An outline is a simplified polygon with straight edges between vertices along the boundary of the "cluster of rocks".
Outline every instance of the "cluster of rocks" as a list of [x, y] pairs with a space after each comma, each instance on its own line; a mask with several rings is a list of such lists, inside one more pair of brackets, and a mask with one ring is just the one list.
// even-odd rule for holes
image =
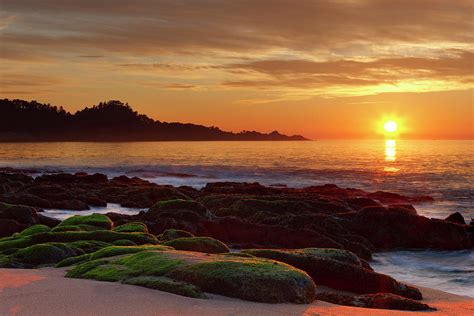
[[473, 226], [465, 224], [461, 214], [450, 216], [447, 220], [431, 219], [418, 215], [412, 204], [433, 201], [430, 197], [409, 197], [382, 191], [371, 193], [356, 189], [346, 189], [332, 185], [316, 186], [299, 189], [266, 187], [256, 183], [211, 183], [200, 190], [185, 186], [175, 187], [154, 184], [141, 179], [122, 176], [111, 179], [102, 174], [50, 174], [34, 178], [23, 174], [2, 173], [0, 177], [0, 202], [33, 206], [31, 220], [19, 219], [0, 210], [0, 225], [11, 227], [10, 231], [23, 229], [27, 225], [39, 223], [54, 225], [54, 221], [49, 223], [38, 213], [40, 208], [87, 209], [91, 206], [104, 206], [108, 203], [117, 203], [123, 206], [150, 209], [133, 216], [118, 214], [107, 214], [118, 225], [133, 221], [145, 222], [153, 234], [159, 234], [168, 229], [182, 229], [199, 236], [210, 236], [238, 248], [288, 248], [327, 247], [350, 250], [363, 259], [370, 259], [372, 252], [378, 249], [409, 248], [464, 249], [474, 247]]
[[[37, 224], [11, 236], [0, 238], [0, 268], [32, 268], [46, 266], [69, 267], [65, 277], [91, 279], [136, 285], [196, 298], [207, 298], [206, 292], [258, 302], [275, 303], [291, 302], [299, 304], [310, 303], [317, 299], [339, 304], [363, 307], [408, 310], [430, 310], [429, 306], [420, 302], [422, 295], [417, 289], [399, 282], [388, 276], [374, 272], [368, 263], [347, 250], [322, 248], [288, 249], [247, 249], [241, 252], [231, 252], [227, 245], [211, 237], [197, 237], [188, 232], [179, 230], [167, 230], [157, 236], [150, 234], [146, 225], [140, 222], [131, 222], [117, 227], [106, 215], [95, 214], [87, 216], [72, 216], [52, 228], [42, 224]], [[354, 294], [342, 294], [333, 291], [317, 293], [315, 285], [322, 285]]]
[[[17, 173], [0, 173], [0, 267], [29, 268], [44, 265], [73, 266], [67, 276], [128, 283], [195, 297], [203, 297], [208, 292], [262, 302], [281, 302], [308, 303], [316, 298], [344, 305], [411, 310], [427, 310], [428, 306], [419, 302], [421, 294], [417, 289], [399, 282], [388, 276], [374, 272], [368, 262], [374, 251], [398, 248], [468, 249], [474, 247], [474, 226], [466, 224], [461, 214], [455, 213], [445, 220], [433, 219], [418, 215], [413, 204], [431, 202], [431, 197], [410, 197], [387, 192], [368, 192], [329, 185], [308, 187], [303, 189], [266, 187], [256, 183], [211, 183], [200, 190], [185, 186], [177, 187], [154, 184], [141, 179], [122, 176], [110, 179], [102, 174], [51, 174], [34, 177]], [[111, 213], [106, 215], [76, 216], [62, 222], [42, 215], [42, 209], [53, 208], [84, 210], [94, 206], [106, 206], [108, 202], [147, 210], [134, 215]], [[316, 294], [315, 284], [353, 293], [349, 295], [329, 292]], [[237, 254], [229, 249], [241, 250]]]

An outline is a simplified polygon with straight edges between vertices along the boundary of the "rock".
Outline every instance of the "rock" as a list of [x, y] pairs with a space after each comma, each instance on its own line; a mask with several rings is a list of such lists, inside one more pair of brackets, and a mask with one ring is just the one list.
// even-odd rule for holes
[[412, 311], [427, 311], [436, 310], [425, 304], [421, 303], [411, 299], [388, 293], [383, 293], [360, 295], [355, 296], [331, 292], [323, 292], [316, 295], [316, 299], [340, 305], [360, 307], [364, 308], [385, 309]]
[[26, 226], [21, 224], [14, 220], [10, 219], [0, 219], [0, 238], [5, 237], [11, 236], [15, 233], [21, 232]]
[[[117, 259], [92, 259], [95, 255], [91, 254], [89, 260], [71, 269], [65, 276], [76, 278], [86, 278], [106, 281], [130, 283], [172, 292], [179, 295], [190, 293], [186, 290], [183, 294], [183, 287], [192, 288], [194, 293], [201, 293], [206, 292], [253, 301], [268, 303], [309, 303], [313, 301], [315, 296], [315, 284], [306, 273], [288, 265], [269, 260], [255, 258], [220, 255], [207, 255], [191, 252], [172, 250], [154, 250], [152, 251], [142, 251], [134, 254], [124, 255]], [[164, 281], [156, 278], [167, 278], [166, 282], [179, 282], [179, 286], [173, 286], [158, 284]], [[138, 282], [137, 277], [141, 278]]]
[[378, 202], [373, 200], [373, 199], [366, 197], [349, 197], [344, 199], [344, 201], [352, 207], [357, 210], [359, 210], [365, 207], [374, 206], [383, 206]]
[[[323, 255], [318, 251], [302, 249], [289, 250], [269, 249], [247, 249], [242, 252], [259, 257], [280, 261], [289, 264], [308, 273], [317, 284], [328, 286], [334, 289], [364, 294], [379, 293], [385, 292], [400, 295], [408, 298], [420, 300], [422, 297], [421, 293], [418, 289], [398, 282], [389, 276], [374, 272], [364, 268], [360, 265], [352, 264], [353, 260], [346, 253], [336, 256], [335, 254]], [[337, 253], [334, 249], [332, 252]]]
[[54, 207], [59, 209], [76, 210], [78, 211], [83, 210], [88, 210], [90, 209], [87, 203], [84, 202], [76, 199], [71, 199], [73, 200], [67, 200], [57, 201], [53, 203]]
[[366, 197], [376, 200], [384, 204], [410, 203], [432, 202], [435, 200], [431, 197], [427, 196], [421, 196], [409, 197], [394, 193], [381, 191], [376, 191], [378, 192], [370, 193], [366, 194]]
[[466, 225], [466, 223], [463, 216], [458, 212], [455, 212], [448, 216], [445, 220], [450, 222], [459, 224]]
[[159, 218], [167, 217], [174, 218], [179, 220], [188, 221], [198, 221], [204, 219], [211, 219], [212, 215], [208, 209], [203, 205], [197, 201], [178, 199], [168, 200], [159, 202], [152, 207], [148, 212], [144, 214], [143, 219], [146, 220], [151, 221], [155, 220]]
[[138, 222], [131, 222], [126, 224], [115, 227], [113, 230], [117, 232], [131, 232], [148, 233], [148, 229], [146, 225], [144, 223]]
[[363, 209], [359, 212], [351, 219], [347, 228], [363, 236], [379, 249], [408, 248], [433, 248], [454, 250], [473, 247], [474, 243], [466, 228], [460, 225], [441, 220], [431, 219], [414, 214], [410, 210], [378, 207], [368, 207]]
[[11, 219], [16, 221], [21, 224], [29, 226], [39, 223], [37, 211], [38, 209], [22, 205], [13, 205], [0, 202], [0, 219]]
[[178, 250], [182, 250], [199, 252], [208, 253], [225, 253], [230, 251], [226, 245], [220, 241], [209, 237], [186, 237], [184, 238], [179, 238], [168, 241], [162, 244], [163, 245], [172, 247]]
[[157, 236], [158, 240], [161, 242], [165, 242], [180, 238], [193, 237], [194, 237], [194, 235], [186, 231], [182, 230], [172, 229], [168, 229], [161, 234]]
[[96, 227], [98, 229], [104, 229], [109, 230], [113, 228], [113, 223], [107, 216], [100, 214], [91, 214], [93, 215], [81, 216], [77, 215], [68, 218], [59, 224], [58, 227], [67, 226], [83, 225]]

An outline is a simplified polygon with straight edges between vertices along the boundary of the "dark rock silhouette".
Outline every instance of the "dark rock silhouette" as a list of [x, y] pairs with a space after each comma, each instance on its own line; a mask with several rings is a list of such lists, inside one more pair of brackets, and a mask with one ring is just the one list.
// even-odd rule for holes
[[239, 133], [225, 132], [216, 127], [208, 127], [194, 124], [172, 123], [156, 121], [133, 110], [130, 106], [119, 101], [110, 101], [99, 104], [90, 108], [86, 108], [73, 114], [66, 112], [63, 108], [31, 101], [2, 99], [0, 103], [0, 142], [15, 141], [177, 141], [264, 141], [308, 140], [299, 135], [291, 136], [283, 135], [276, 131], [266, 134], [253, 131], [243, 131]]

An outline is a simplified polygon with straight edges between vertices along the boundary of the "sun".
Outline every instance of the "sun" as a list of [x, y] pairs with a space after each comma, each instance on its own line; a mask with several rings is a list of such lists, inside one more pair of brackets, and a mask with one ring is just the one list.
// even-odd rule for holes
[[384, 130], [388, 133], [395, 133], [397, 130], [398, 126], [396, 122], [392, 120], [391, 120], [384, 122]]

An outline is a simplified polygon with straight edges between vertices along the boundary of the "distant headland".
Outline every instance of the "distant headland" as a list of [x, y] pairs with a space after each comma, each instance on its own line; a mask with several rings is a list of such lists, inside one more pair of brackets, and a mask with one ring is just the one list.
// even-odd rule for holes
[[0, 142], [70, 141], [303, 141], [308, 139], [300, 135], [288, 136], [275, 131], [267, 134], [254, 131], [243, 131], [239, 133], [227, 132], [215, 127], [208, 127], [189, 123], [165, 122], [154, 120], [145, 115], [137, 113], [130, 106], [119, 101], [108, 101], [91, 107], [87, 107], [73, 114], [66, 111], [61, 107], [53, 106], [32, 101], [2, 99], [0, 103]]

